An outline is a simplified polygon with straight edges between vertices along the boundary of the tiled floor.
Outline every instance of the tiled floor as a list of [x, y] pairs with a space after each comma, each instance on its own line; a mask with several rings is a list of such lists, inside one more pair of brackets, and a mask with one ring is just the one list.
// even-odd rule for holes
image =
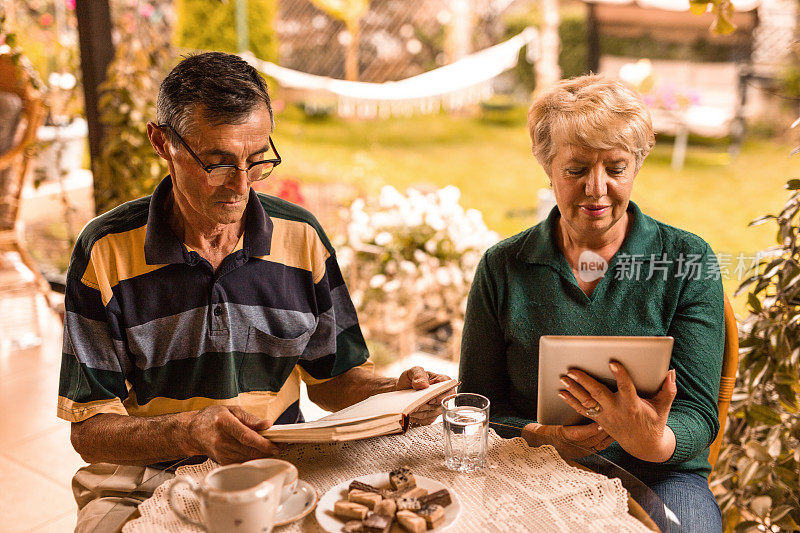
[[40, 325], [43, 341], [39, 346], [22, 350], [0, 349], [0, 533], [30, 532], [69, 532], [75, 528], [75, 505], [70, 488], [70, 480], [75, 471], [84, 464], [69, 442], [69, 424], [55, 416], [61, 348], [61, 321], [45, 307], [40, 306]]

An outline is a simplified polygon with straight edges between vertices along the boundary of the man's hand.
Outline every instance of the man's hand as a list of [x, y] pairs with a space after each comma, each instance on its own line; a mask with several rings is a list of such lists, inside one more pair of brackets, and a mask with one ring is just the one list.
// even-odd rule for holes
[[[402, 373], [397, 381], [396, 390], [414, 389], [418, 390], [427, 388], [432, 384], [450, 380], [448, 376], [426, 371], [421, 367], [417, 366], [409, 369]], [[453, 391], [446, 391], [422, 405], [410, 414], [410, 421], [412, 425], [427, 425], [432, 423], [441, 413], [441, 402], [443, 398], [451, 394]]]
[[559, 425], [545, 425], [537, 423], [531, 423], [522, 428], [522, 438], [531, 446], [538, 446], [548, 444], [554, 446], [563, 457], [575, 459], [587, 456], [604, 449], [615, 441], [611, 436], [596, 423], [592, 423], [584, 425], [567, 426]]
[[277, 446], [256, 432], [267, 429], [272, 425], [270, 421], [261, 419], [237, 406], [228, 406], [214, 405], [196, 412], [186, 413], [192, 416], [187, 425], [189, 455], [205, 455], [222, 465], [275, 455], [278, 451]]

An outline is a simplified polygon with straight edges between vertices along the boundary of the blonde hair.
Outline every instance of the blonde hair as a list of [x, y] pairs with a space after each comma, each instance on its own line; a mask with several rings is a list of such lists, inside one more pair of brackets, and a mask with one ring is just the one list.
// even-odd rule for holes
[[599, 150], [621, 148], [635, 156], [637, 172], [655, 142], [650, 113], [638, 94], [621, 82], [602, 75], [591, 74], [560, 81], [536, 97], [527, 114], [527, 123], [532, 143], [532, 152], [548, 175], [558, 144], [563, 142]]

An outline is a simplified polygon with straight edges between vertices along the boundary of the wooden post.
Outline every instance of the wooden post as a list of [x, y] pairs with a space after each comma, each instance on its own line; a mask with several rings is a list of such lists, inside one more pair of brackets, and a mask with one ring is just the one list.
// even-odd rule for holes
[[601, 50], [600, 49], [600, 39], [598, 23], [596, 12], [596, 4], [587, 2], [587, 47], [587, 71], [594, 73], [599, 72]]
[[540, 31], [540, 50], [539, 61], [535, 63], [536, 85], [536, 93], [544, 90], [560, 79], [561, 73], [558, 61], [560, 49], [560, 40], [558, 32], [560, 18], [558, 0], [539, 0], [539, 4], [542, 15], [542, 25]]
[[85, 112], [88, 125], [88, 132], [90, 153], [93, 171], [96, 171], [101, 153], [102, 129], [98, 110], [99, 85], [105, 81], [107, 68], [114, 56], [114, 50], [111, 31], [112, 25], [108, 0], [78, 0], [76, 4], [76, 15], [78, 24], [79, 40], [85, 104]]
[[451, 63], [464, 57], [471, 52], [471, 42], [474, 25], [474, 17], [473, 8], [470, 1], [464, 0], [449, 0], [449, 6], [452, 17], [446, 29], [446, 34], [445, 51], [448, 63]]
[[249, 27], [248, 18], [248, 4], [247, 0], [237, 0], [235, 7], [236, 32], [237, 36], [237, 48], [239, 53], [247, 51], [250, 49]]
[[360, 18], [346, 21], [346, 27], [350, 35], [350, 41], [347, 45], [345, 59], [345, 79], [349, 81], [359, 81], [360, 72], [359, 57], [360, 35]]

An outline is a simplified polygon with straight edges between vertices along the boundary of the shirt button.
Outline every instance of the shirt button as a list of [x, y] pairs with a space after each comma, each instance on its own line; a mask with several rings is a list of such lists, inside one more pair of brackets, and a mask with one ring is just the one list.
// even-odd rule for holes
[[214, 310], [214, 315], [218, 317], [222, 315], [222, 310], [221, 306], [217, 306]]

